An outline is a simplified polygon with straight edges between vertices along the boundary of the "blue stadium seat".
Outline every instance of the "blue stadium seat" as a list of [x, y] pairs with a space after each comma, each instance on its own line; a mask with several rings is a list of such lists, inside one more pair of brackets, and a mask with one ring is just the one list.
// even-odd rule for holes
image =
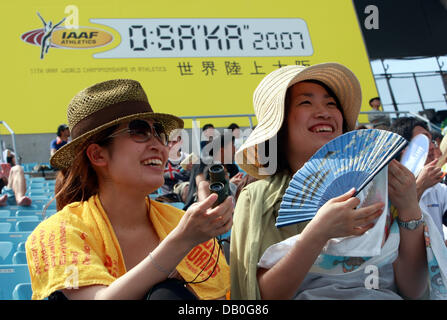
[[27, 195], [31, 197], [38, 196], [45, 196], [51, 198], [54, 194], [54, 192], [49, 189], [28, 189], [27, 194]]
[[14, 265], [11, 264], [7, 265], [0, 265], [0, 300], [13, 300], [13, 292], [18, 283], [30, 283], [31, 281], [27, 264], [18, 265]]
[[31, 300], [32, 294], [32, 290], [31, 283], [20, 283], [15, 286], [15, 287], [12, 294], [12, 299], [15, 300]]
[[31, 177], [30, 181], [31, 183], [40, 182], [46, 182], [46, 181], [45, 177]]
[[41, 221], [20, 221], [16, 222], [15, 228], [17, 232], [21, 232], [32, 231], [39, 225]]
[[12, 264], [27, 264], [26, 253], [27, 252], [22, 251], [18, 251], [14, 253], [12, 257]]
[[36, 195], [30, 196], [31, 200], [34, 202], [42, 201], [44, 202], [48, 202], [50, 201], [52, 197], [50, 195], [46, 195], [42, 194], [40, 195]]
[[4, 233], [0, 233], [0, 241], [9, 241], [13, 243], [13, 250], [16, 251], [16, 249], [19, 243], [22, 242], [26, 241], [27, 239], [31, 233], [32, 232], [8, 232]]
[[185, 204], [182, 202], [174, 202], [170, 203], [166, 203], [169, 204], [179, 209], [182, 209], [182, 211]]
[[18, 210], [16, 211], [16, 215], [17, 217], [28, 216], [36, 216], [41, 219], [42, 219], [42, 210], [40, 209], [35, 209], [33, 210]]
[[48, 210], [49, 209], [50, 209], [56, 210], [56, 201], [52, 201], [49, 205], [48, 204], [48, 203], [43, 204], [41, 207], [42, 209], [46, 209], [44, 208], [48, 205]]
[[9, 217], [11, 216], [11, 211], [8, 209], [0, 209], [0, 218]]
[[36, 205], [34, 202], [32, 205], [28, 206], [9, 205], [8, 206], [4, 208], [10, 210], [12, 215], [18, 210], [36, 210], [41, 208], [41, 205]]
[[0, 222], [0, 232], [8, 232], [12, 231], [12, 230], [11, 226], [12, 227], [11, 223], [7, 222]]
[[25, 247], [25, 243], [27, 242], [23, 241], [21, 242], [19, 242], [17, 246], [16, 252], [24, 252], [26, 251]]
[[11, 264], [12, 262], [12, 257], [14, 253], [14, 245], [12, 242], [8, 241], [0, 241], [0, 264]]
[[[23, 163], [21, 164], [25, 172], [32, 172], [34, 167], [39, 163], [36, 162], [32, 162], [28, 163]], [[31, 177], [31, 179], [36, 179], [33, 177]]]
[[41, 221], [40, 217], [36, 215], [32, 215], [34, 216], [18, 216], [20, 217], [14, 216], [5, 218], [1, 218], [0, 216], [0, 222], [8, 222], [15, 226], [17, 221]]

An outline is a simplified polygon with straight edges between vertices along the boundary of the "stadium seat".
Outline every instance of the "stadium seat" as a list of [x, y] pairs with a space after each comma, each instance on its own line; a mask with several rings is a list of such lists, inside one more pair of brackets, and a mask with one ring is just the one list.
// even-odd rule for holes
[[52, 201], [49, 205], [48, 204], [48, 203], [43, 204], [41, 207], [42, 209], [46, 209], [44, 208], [48, 205], [48, 207], [47, 209], [51, 209], [56, 210], [56, 201]]
[[186, 205], [182, 202], [174, 202], [170, 203], [167, 203], [179, 209], [182, 209], [183, 211], [183, 207]]
[[0, 232], [8, 232], [12, 231], [11, 228], [12, 230], [11, 226], [11, 223], [7, 222], [0, 222]]
[[1, 209], [0, 212], [0, 218], [9, 217], [11, 216], [11, 211], [8, 209]]
[[16, 222], [15, 228], [17, 232], [21, 232], [32, 231], [39, 225], [41, 221], [20, 221]]
[[31, 197], [38, 196], [45, 196], [50, 198], [53, 196], [54, 192], [49, 189], [28, 189], [27, 195]]
[[40, 209], [35, 209], [33, 210], [18, 210], [16, 211], [16, 215], [17, 217], [28, 216], [36, 216], [40, 218], [42, 218], [42, 210]]
[[38, 182], [42, 182], [42, 183], [46, 182], [46, 179], [43, 177], [31, 177], [31, 178], [30, 182], [33, 183]]
[[11, 205], [7, 206], [6, 208], [10, 210], [12, 215], [18, 210], [36, 210], [41, 208], [41, 204], [37, 205], [34, 203], [33, 204], [29, 206], [25, 206]]
[[15, 253], [17, 247], [20, 242], [25, 242], [31, 233], [32, 232], [8, 232], [4, 233], [0, 233], [0, 242], [3, 241], [8, 241], [13, 243], [13, 249]]
[[18, 243], [17, 247], [16, 252], [25, 252], [26, 248], [25, 250], [25, 243], [27, 242], [23, 241], [19, 243]]
[[8, 217], [4, 218], [0, 217], [0, 223], [2, 222], [6, 222], [10, 223], [15, 226], [18, 221], [41, 221], [41, 220], [38, 215], [35, 215], [31, 216], [21, 216], [17, 217], [17, 216]]
[[20, 283], [15, 286], [15, 287], [12, 294], [12, 299], [15, 300], [31, 300], [32, 294], [32, 290], [31, 283]]
[[13, 248], [14, 246], [12, 242], [6, 241], [1, 241], [0, 244], [0, 264], [11, 264], [12, 260], [13, 252], [14, 254]]
[[42, 195], [36, 195], [30, 196], [31, 200], [34, 202], [40, 201], [49, 202], [51, 200], [51, 196], [47, 195], [40, 194]]
[[27, 264], [26, 253], [27, 252], [22, 251], [18, 251], [14, 253], [12, 257], [12, 264]]
[[14, 265], [11, 264], [7, 265], [0, 265], [0, 300], [13, 300], [13, 292], [17, 284], [24, 283], [30, 283], [31, 281], [27, 264], [18, 265]]

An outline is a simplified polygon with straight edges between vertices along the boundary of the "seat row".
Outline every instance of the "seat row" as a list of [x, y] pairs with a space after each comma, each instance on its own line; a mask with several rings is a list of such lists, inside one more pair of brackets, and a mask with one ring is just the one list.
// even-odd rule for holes
[[31, 281], [27, 264], [26, 263], [19, 264], [0, 265], [0, 300], [30, 300], [32, 295]]
[[[35, 217], [38, 219], [36, 220], [42, 220], [56, 213], [58, 211], [55, 209], [49, 209], [45, 210], [39, 209], [24, 209], [16, 210], [4, 209], [0, 209], [0, 219], [14, 218], [23, 217]], [[22, 220], [32, 221], [36, 219], [32, 218], [23, 218]], [[14, 221], [12, 220], [6, 220], [4, 221], [0, 220], [0, 222], [1, 222]]]

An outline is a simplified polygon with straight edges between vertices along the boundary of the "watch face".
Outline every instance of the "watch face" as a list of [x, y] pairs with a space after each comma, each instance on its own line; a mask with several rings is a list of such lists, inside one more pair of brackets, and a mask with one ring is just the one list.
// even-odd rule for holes
[[409, 230], [413, 230], [417, 228], [423, 221], [422, 218], [419, 220], [414, 220], [406, 222], [399, 222], [399, 224], [400, 226]]

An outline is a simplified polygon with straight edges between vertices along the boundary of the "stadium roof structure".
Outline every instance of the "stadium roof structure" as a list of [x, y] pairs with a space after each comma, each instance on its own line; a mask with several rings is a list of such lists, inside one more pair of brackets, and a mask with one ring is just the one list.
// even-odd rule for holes
[[[431, 56], [442, 56], [447, 54], [447, 43], [446, 39], [447, 23], [447, 0], [353, 0], [354, 5], [362, 31], [370, 60], [396, 58], [415, 58]], [[375, 14], [375, 25], [371, 25], [372, 14]], [[366, 9], [370, 5], [376, 6], [376, 10]]]

